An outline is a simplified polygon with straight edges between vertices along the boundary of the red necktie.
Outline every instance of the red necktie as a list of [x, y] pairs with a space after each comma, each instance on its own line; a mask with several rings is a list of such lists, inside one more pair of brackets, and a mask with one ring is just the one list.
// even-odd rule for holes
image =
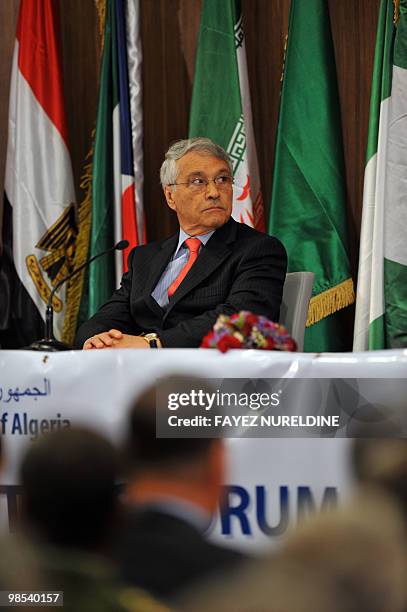
[[188, 260], [176, 278], [173, 282], [168, 289], [168, 297], [170, 298], [174, 294], [197, 259], [201, 242], [198, 238], [188, 238], [184, 243], [189, 250], [189, 256]]

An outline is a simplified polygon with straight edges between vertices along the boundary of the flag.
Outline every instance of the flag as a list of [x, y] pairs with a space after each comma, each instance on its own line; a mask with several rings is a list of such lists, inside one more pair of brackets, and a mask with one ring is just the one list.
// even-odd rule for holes
[[392, 0], [382, 0], [378, 23], [372, 84], [363, 202], [361, 237], [357, 294], [354, 339], [354, 350], [381, 349], [397, 345], [398, 336], [407, 339], [407, 209], [406, 205], [407, 195], [406, 177], [407, 171], [407, 1], [401, 0], [397, 29], [394, 23], [394, 8]]
[[[88, 316], [92, 315], [111, 294], [118, 285], [123, 272], [127, 270], [127, 257], [130, 249], [145, 241], [145, 228], [142, 204], [142, 163], [141, 128], [142, 122], [141, 99], [141, 50], [139, 30], [139, 0], [107, 0], [105, 30], [92, 172], [93, 182], [92, 216], [89, 251], [89, 257], [111, 247], [119, 240], [126, 239], [131, 244], [125, 251], [106, 256], [94, 262], [89, 269], [88, 280]], [[137, 185], [135, 178], [137, 172]]]
[[[3, 252], [0, 267], [0, 345], [4, 348], [20, 348], [44, 336], [45, 308], [54, 285], [71, 270], [76, 231], [74, 202], [75, 198], [63, 96], [58, 4], [52, 0], [21, 0], [14, 51], [10, 92], [3, 228]], [[53, 297], [55, 336], [60, 339], [66, 309], [65, 286]]]
[[253, 128], [244, 34], [240, 0], [203, 0], [190, 117], [189, 135], [208, 137], [223, 147], [231, 157], [235, 182], [232, 217], [264, 232], [263, 206], [260, 183], [257, 156]]
[[312, 271], [315, 277], [305, 336], [305, 350], [317, 352], [342, 349], [341, 341], [343, 334], [339, 327], [337, 311], [355, 301], [347, 251], [347, 236], [345, 206], [345, 178], [336, 72], [328, 11], [326, 0], [292, 0], [278, 124], [270, 215], [269, 232], [281, 239], [288, 252], [288, 271]]

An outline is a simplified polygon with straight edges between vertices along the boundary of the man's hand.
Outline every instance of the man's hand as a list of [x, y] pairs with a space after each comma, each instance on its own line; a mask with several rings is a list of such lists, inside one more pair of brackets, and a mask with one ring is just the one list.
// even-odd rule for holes
[[121, 348], [149, 348], [149, 344], [143, 337], [125, 334], [116, 329], [112, 329], [106, 332], [102, 332], [86, 340], [83, 346], [83, 350], [97, 349], [114, 348], [118, 349]]
[[112, 329], [106, 332], [102, 332], [86, 340], [83, 346], [83, 350], [96, 349], [113, 348], [114, 345], [123, 338], [123, 333], [116, 329]]

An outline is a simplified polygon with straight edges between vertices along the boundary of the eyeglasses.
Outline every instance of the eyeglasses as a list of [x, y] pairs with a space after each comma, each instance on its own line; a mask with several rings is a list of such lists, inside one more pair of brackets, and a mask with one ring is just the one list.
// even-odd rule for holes
[[226, 190], [233, 184], [234, 180], [232, 176], [228, 175], [219, 175], [213, 179], [209, 179], [201, 177], [193, 177], [186, 182], [172, 183], [168, 186], [181, 185], [186, 185], [190, 189], [197, 192], [206, 190], [210, 182], [214, 182], [215, 186], [220, 190]]

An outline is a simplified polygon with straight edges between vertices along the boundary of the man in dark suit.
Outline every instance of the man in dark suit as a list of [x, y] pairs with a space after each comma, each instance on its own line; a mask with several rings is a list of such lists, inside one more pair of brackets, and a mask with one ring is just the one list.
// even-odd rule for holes
[[125, 497], [128, 512], [121, 524], [121, 531], [115, 539], [118, 564], [121, 578], [128, 584], [145, 589], [164, 601], [171, 602], [183, 592], [198, 587], [212, 579], [219, 579], [242, 566], [244, 556], [236, 551], [211, 543], [204, 535], [218, 506], [225, 477], [225, 447], [222, 439], [200, 438], [156, 438], [156, 409], [166, 411], [168, 407], [155, 403], [171, 393], [197, 389], [209, 390], [207, 383], [197, 378], [168, 377], [159, 381], [159, 390], [152, 386], [142, 394], [132, 407], [127, 444], [125, 455], [128, 461], [128, 484]]
[[77, 345], [87, 349], [110, 348], [144, 348], [148, 345], [168, 347], [197, 347], [221, 313], [230, 314], [245, 309], [278, 321], [287, 261], [285, 249], [278, 240], [231, 219], [233, 192], [233, 174], [229, 156], [222, 148], [206, 138], [195, 138], [176, 142], [168, 151], [160, 173], [161, 181], [168, 206], [176, 212], [180, 226], [180, 232], [170, 239], [137, 247], [131, 251], [128, 262], [128, 271], [123, 277], [121, 287], [78, 332]]
[[[101, 435], [85, 428], [75, 427], [67, 430], [53, 431], [30, 446], [20, 465], [20, 478], [24, 492], [21, 510], [24, 534], [33, 547], [32, 554], [40, 579], [35, 588], [64, 591], [63, 608], [65, 612], [127, 612], [139, 610], [154, 612], [169, 612], [142, 592], [123, 588], [110, 564], [106, 562], [107, 544], [116, 521], [118, 506], [116, 483], [119, 473], [119, 458], [117, 450]], [[33, 580], [26, 564], [30, 557], [15, 572], [21, 572], [21, 578], [13, 578], [15, 584], [20, 580], [21, 588], [26, 589], [22, 578]]]

